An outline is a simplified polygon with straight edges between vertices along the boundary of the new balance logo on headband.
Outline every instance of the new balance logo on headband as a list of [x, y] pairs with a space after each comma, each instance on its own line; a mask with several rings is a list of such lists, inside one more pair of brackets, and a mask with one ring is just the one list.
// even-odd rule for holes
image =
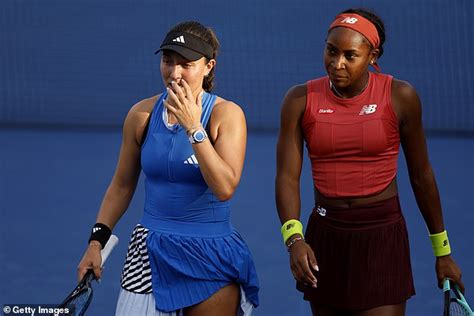
[[194, 154], [192, 154], [188, 159], [184, 161], [184, 164], [188, 164], [192, 165], [197, 168], [198, 168], [199, 163]]
[[340, 22], [342, 23], [355, 24], [358, 20], [357, 18], [353, 17], [346, 17]]
[[174, 42], [185, 43], [184, 36], [180, 35], [182, 36], [177, 37], [172, 40]]

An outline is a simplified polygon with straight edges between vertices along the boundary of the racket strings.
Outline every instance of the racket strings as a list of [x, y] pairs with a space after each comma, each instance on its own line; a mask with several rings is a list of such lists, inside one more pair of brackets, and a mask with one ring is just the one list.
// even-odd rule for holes
[[84, 315], [84, 314], [92, 300], [93, 291], [91, 285], [92, 280], [94, 279], [94, 275], [88, 272], [81, 281], [76, 288], [61, 305], [61, 307], [72, 306], [74, 307], [74, 316], [80, 316]]
[[90, 303], [92, 299], [92, 290], [91, 288], [87, 288], [86, 290], [82, 292], [77, 296], [73, 298], [72, 299], [68, 304], [74, 306], [75, 311], [75, 315], [83, 315], [83, 312], [86, 310]]
[[472, 315], [466, 308], [455, 299], [451, 299], [449, 307], [449, 315], [452, 316], [468, 316]]

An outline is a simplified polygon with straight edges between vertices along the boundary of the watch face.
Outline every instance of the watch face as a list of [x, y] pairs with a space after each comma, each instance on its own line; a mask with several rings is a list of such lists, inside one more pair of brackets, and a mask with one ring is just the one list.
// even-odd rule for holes
[[199, 131], [196, 131], [193, 135], [194, 140], [197, 142], [202, 142], [205, 138], [205, 133], [201, 130], [197, 130]]

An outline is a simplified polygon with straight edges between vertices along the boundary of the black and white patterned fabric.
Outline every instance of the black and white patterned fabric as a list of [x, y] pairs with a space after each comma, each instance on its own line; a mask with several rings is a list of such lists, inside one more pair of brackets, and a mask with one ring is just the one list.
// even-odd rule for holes
[[150, 265], [146, 243], [147, 233], [148, 235], [148, 230], [141, 225], [139, 223], [135, 228], [132, 234], [131, 240], [129, 245], [126, 259], [122, 273], [121, 280], [121, 287], [126, 290], [135, 293], [141, 294], [152, 293], [152, 287], [151, 278], [152, 278]]
[[[168, 313], [160, 311], [155, 309], [155, 299], [152, 293], [152, 284], [151, 280], [152, 276], [146, 241], [148, 233], [148, 229], [138, 224], [133, 231], [121, 277], [121, 285], [122, 289], [120, 292], [115, 316], [179, 316], [183, 312], [179, 310]], [[242, 287], [240, 289], [240, 308], [238, 312], [238, 316], [251, 316], [254, 309], [252, 303], [248, 300]]]

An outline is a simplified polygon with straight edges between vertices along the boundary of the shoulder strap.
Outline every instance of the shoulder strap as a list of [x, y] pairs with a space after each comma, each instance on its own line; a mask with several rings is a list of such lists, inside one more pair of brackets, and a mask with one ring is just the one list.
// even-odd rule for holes
[[140, 146], [142, 147], [144, 144], [148, 135], [148, 132], [150, 128], [150, 123], [154, 128], [156, 125], [156, 117], [162, 117], [156, 115], [161, 107], [162, 107], [163, 101], [166, 97], [167, 92], [163, 92], [161, 96], [158, 99], [154, 106], [152, 111], [147, 120], [145, 128], [142, 135], [141, 140]]
[[210, 118], [212, 111], [213, 107], [214, 107], [217, 96], [206, 92], [204, 92], [203, 95], [202, 103], [202, 107], [201, 124], [202, 124], [204, 128], [206, 128]]

